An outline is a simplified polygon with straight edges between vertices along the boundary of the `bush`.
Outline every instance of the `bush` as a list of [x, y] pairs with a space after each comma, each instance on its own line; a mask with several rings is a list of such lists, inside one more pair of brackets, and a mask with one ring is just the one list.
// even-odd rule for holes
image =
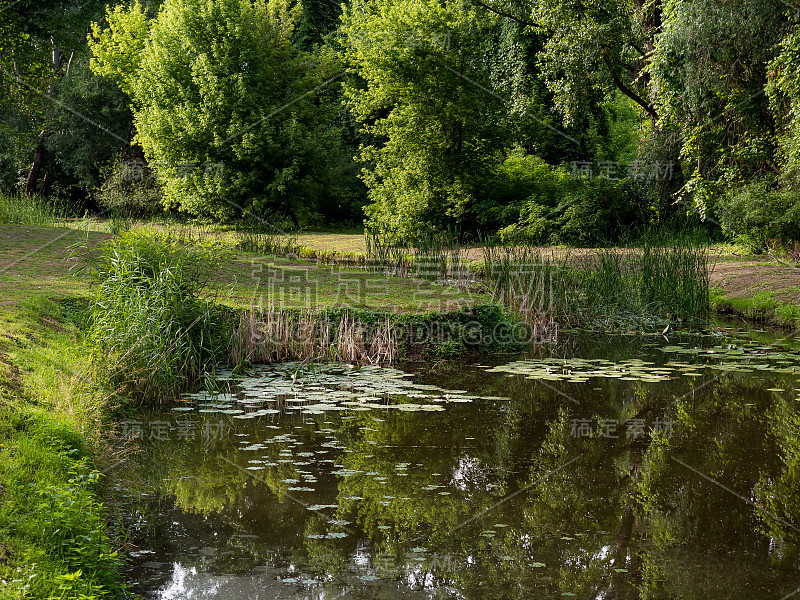
[[198, 297], [199, 293], [205, 288], [221, 257], [218, 251], [210, 248], [184, 246], [168, 235], [145, 231], [132, 231], [106, 244], [94, 260], [93, 277], [95, 284], [90, 338], [93, 343], [96, 363], [104, 369], [106, 379], [120, 392], [140, 400], [168, 400], [198, 378], [214, 363], [223, 345], [217, 329], [221, 316], [211, 303]]
[[561, 168], [551, 168], [550, 173], [538, 180], [535, 192], [530, 195], [521, 208], [518, 222], [506, 227], [499, 232], [503, 243], [518, 243], [538, 245], [559, 244], [593, 246], [617, 242], [632, 231], [647, 224], [647, 211], [652, 202], [645, 187], [631, 179], [573, 179]]
[[764, 179], [739, 188], [731, 189], [718, 207], [719, 218], [725, 233], [748, 245], [752, 250], [762, 252], [768, 247], [777, 245], [787, 246], [800, 239], [800, 191], [773, 189], [771, 179]]
[[[572, 183], [568, 172], [563, 167], [553, 167], [537, 156], [513, 153], [502, 163], [491, 183], [491, 189], [485, 193], [485, 200], [477, 206], [483, 223], [510, 229], [507, 236], [523, 228], [528, 236], [539, 237], [544, 236], [544, 224], [541, 217], [558, 205], [560, 201], [568, 192]], [[535, 244], [538, 240], [532, 239]]]
[[642, 210], [647, 201], [643, 196], [641, 187], [631, 179], [592, 179], [575, 181], [572, 189], [554, 217], [556, 230], [550, 242], [555, 243], [582, 246], [593, 246], [617, 242], [632, 230], [643, 225]]
[[146, 166], [118, 159], [109, 170], [106, 178], [96, 194], [99, 205], [109, 210], [114, 217], [147, 217], [163, 211], [162, 204], [163, 195], [161, 186], [156, 180], [150, 169]]

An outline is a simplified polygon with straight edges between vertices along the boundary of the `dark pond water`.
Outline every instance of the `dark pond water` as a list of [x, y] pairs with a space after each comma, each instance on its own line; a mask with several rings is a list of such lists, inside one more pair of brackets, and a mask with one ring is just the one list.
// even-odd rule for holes
[[293, 364], [257, 368], [245, 379], [222, 373], [212, 388], [160, 413], [142, 413], [120, 425], [122, 435], [142, 451], [130, 457], [116, 478], [142, 516], [130, 529], [138, 548], [130, 575], [134, 590], [148, 598], [355, 599], [655, 598], [785, 600], [800, 596], [800, 366], [793, 343], [779, 338], [721, 330], [712, 335], [672, 337], [572, 337], [525, 354], [434, 365], [405, 365], [405, 371], [333, 365], [305, 368]]

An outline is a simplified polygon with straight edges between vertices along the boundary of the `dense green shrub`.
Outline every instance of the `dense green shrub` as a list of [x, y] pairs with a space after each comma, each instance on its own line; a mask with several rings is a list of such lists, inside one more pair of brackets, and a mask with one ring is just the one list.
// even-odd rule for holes
[[517, 237], [521, 237], [533, 243], [543, 243], [552, 233], [548, 215], [568, 192], [572, 184], [569, 173], [562, 167], [552, 167], [539, 157], [532, 155], [524, 155], [515, 152], [505, 159], [494, 176], [491, 188], [485, 191], [483, 201], [478, 205], [483, 224], [501, 228], [503, 239], [511, 241]]
[[616, 243], [632, 229], [645, 224], [642, 219], [643, 207], [647, 201], [643, 196], [641, 186], [631, 179], [597, 179], [577, 180], [554, 217], [557, 227], [549, 242], [580, 246]]
[[196, 246], [188, 247], [167, 235], [148, 231], [131, 231], [103, 246], [93, 263], [94, 295], [90, 339], [94, 346], [95, 359], [109, 383], [122, 393], [139, 400], [163, 400], [171, 398], [192, 381], [198, 378], [216, 359], [223, 343], [217, 329], [221, 316], [211, 303], [200, 297], [221, 257], [218, 250]]
[[[644, 184], [631, 178], [615, 179], [581, 179], [572, 177], [564, 167], [550, 167], [536, 157], [510, 158], [505, 162], [499, 178], [501, 194], [507, 194], [496, 203], [507, 205], [507, 214], [519, 213], [517, 220], [499, 231], [503, 243], [519, 243], [539, 245], [558, 244], [591, 246], [617, 242], [631, 231], [647, 224], [651, 207], [655, 200], [655, 192]], [[518, 200], [524, 193], [524, 200]]]
[[726, 233], [737, 238], [748, 245], [754, 250], [762, 251], [769, 246], [780, 245], [787, 245], [800, 239], [800, 191], [775, 189], [769, 179], [763, 179], [742, 187], [731, 189], [727, 195], [717, 208], [722, 226]]
[[350, 150], [343, 141], [345, 130], [336, 120], [341, 114], [340, 104], [329, 87], [340, 68], [331, 51], [318, 49], [306, 54], [291, 43], [294, 25], [302, 10], [300, 3], [235, 0], [167, 0], [151, 20], [144, 5], [136, 3], [109, 9], [103, 23], [94, 24], [89, 42], [94, 72], [112, 78], [131, 99], [136, 127], [136, 139], [164, 188], [164, 205], [198, 216], [223, 220], [240, 216], [245, 210], [262, 218], [275, 211], [288, 215], [296, 225], [312, 223], [339, 212], [346, 219], [351, 216], [360, 194]]
[[107, 170], [107, 176], [96, 193], [98, 204], [113, 214], [131, 217], [143, 217], [150, 216], [163, 211], [162, 203], [163, 195], [162, 187], [153, 175], [148, 167], [119, 159]]

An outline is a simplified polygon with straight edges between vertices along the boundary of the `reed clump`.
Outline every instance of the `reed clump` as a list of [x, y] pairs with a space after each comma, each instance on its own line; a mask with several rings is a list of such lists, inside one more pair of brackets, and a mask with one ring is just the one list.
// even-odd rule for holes
[[324, 311], [318, 312], [285, 310], [272, 307], [265, 311], [251, 311], [241, 313], [238, 326], [231, 334], [229, 362], [233, 365], [252, 363], [267, 363], [297, 360], [316, 362], [338, 361], [365, 364], [391, 364], [398, 354], [398, 337], [396, 329], [388, 317], [374, 322], [365, 322], [357, 318], [348, 311]]
[[46, 200], [37, 196], [28, 196], [20, 194], [7, 194], [0, 191], [0, 224], [34, 225], [43, 226], [53, 226], [66, 216], [66, 210], [60, 203]]
[[298, 243], [296, 235], [277, 230], [271, 230], [261, 224], [246, 224], [235, 231], [236, 243], [236, 248], [242, 251], [259, 254], [268, 254], [278, 256], [299, 256], [303, 250], [302, 246]]
[[92, 347], [92, 359], [105, 381], [116, 391], [131, 399], [142, 401], [166, 401], [172, 399], [188, 385], [195, 381], [219, 359], [224, 343], [221, 334], [223, 314], [213, 303], [200, 297], [201, 290], [207, 294], [210, 279], [222, 257], [218, 250], [197, 245], [187, 246], [167, 234], [146, 230], [128, 232], [104, 244], [91, 259], [93, 294], [88, 340]]
[[409, 277], [451, 285], [464, 290], [474, 281], [465, 253], [465, 246], [461, 243], [457, 232], [432, 232], [422, 233], [402, 241], [381, 231], [366, 229], [365, 234], [366, 256], [365, 266], [369, 270], [390, 276]]
[[651, 329], [678, 322], [697, 323], [705, 321], [710, 313], [709, 286], [709, 260], [706, 248], [686, 238], [668, 238], [650, 235], [626, 247], [580, 251], [546, 252], [529, 246], [510, 246], [487, 244], [484, 248], [485, 282], [493, 298], [514, 310], [531, 326], [540, 332], [554, 332], [560, 327], [573, 327], [609, 330]]

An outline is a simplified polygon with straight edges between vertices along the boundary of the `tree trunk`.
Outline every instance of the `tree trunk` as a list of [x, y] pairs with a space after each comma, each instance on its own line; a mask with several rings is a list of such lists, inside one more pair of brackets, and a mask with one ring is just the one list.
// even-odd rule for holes
[[[32, 165], [27, 178], [25, 191], [26, 195], [30, 196], [36, 193], [38, 181], [41, 169], [45, 159], [46, 151], [44, 143], [46, 136], [46, 130], [42, 130], [38, 137]], [[53, 36], [51, 36], [52, 54], [52, 76], [48, 90], [51, 97], [56, 93], [56, 78], [62, 63], [63, 55]], [[49, 186], [49, 178], [47, 178], [41, 189], [42, 193], [47, 193]]]
[[45, 153], [45, 148], [44, 144], [45, 136], [45, 131], [42, 131], [38, 137], [36, 149], [34, 153], [34, 159], [27, 178], [25, 191], [27, 196], [31, 196], [36, 192], [37, 184], [41, 168], [44, 161]]

